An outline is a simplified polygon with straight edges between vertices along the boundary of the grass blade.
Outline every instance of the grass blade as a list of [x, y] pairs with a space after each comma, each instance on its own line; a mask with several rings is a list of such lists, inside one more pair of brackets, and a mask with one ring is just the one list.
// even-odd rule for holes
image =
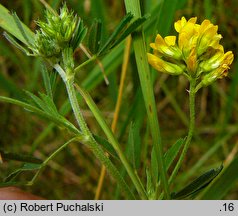
[[[157, 116], [157, 112], [152, 83], [150, 71], [147, 59], [145, 44], [144, 35], [142, 30], [139, 32], [137, 32], [137, 35], [134, 35], [134, 44], [133, 42], [138, 71], [142, 90], [148, 117], [151, 133], [153, 140], [153, 146], [157, 155], [158, 163], [162, 185], [165, 192], [166, 198], [170, 197], [169, 187], [168, 184], [167, 175], [164, 162], [163, 153], [163, 149], [161, 141], [159, 125]], [[136, 19], [141, 17], [140, 4], [138, 0], [125, 0], [125, 4], [126, 6], [127, 12], [132, 12]]]
[[139, 128], [138, 125], [131, 123], [129, 133], [128, 144], [127, 149], [128, 157], [132, 165], [135, 170], [139, 168], [140, 164], [141, 147], [140, 140]]

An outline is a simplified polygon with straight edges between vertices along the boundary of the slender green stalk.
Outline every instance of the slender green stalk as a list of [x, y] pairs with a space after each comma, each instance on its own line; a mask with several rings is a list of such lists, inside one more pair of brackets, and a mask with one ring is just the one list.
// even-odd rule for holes
[[76, 73], [80, 71], [84, 66], [90, 63], [95, 60], [96, 60], [97, 56], [95, 55], [93, 56], [86, 61], [81, 64], [74, 69], [74, 73]]
[[[46, 159], [44, 161], [42, 165], [45, 166], [47, 165], [49, 161], [53, 159], [56, 155], [70, 144], [70, 143], [79, 139], [78, 135], [77, 137], [75, 137], [71, 139], [58, 148]], [[82, 137], [81, 137], [80, 140], [84, 138]]]
[[109, 141], [110, 142], [117, 153], [121, 161], [128, 173], [139, 194], [142, 199], [147, 199], [147, 195], [138, 177], [134, 172], [132, 168], [126, 158], [125, 155], [121, 149], [119, 144], [117, 140], [105, 121], [98, 108], [88, 93], [77, 85], [75, 84], [76, 87], [85, 100], [90, 109], [94, 115], [96, 119], [105, 133]]
[[67, 145], [76, 140], [78, 139], [75, 137], [71, 139], [58, 148], [48, 157], [47, 157], [41, 165], [41, 167], [36, 173], [33, 177], [31, 181], [30, 180], [29, 185], [33, 185], [39, 175], [42, 171], [44, 167], [48, 164], [49, 161], [53, 159], [56, 155], [66, 147], [67, 147]]
[[[75, 90], [74, 87], [74, 75], [73, 77], [72, 74], [68, 77], [62, 77], [63, 80], [66, 86], [67, 91], [70, 103], [73, 110], [74, 115], [79, 126], [83, 133], [84, 137], [84, 142], [92, 151], [95, 155], [108, 170], [113, 177], [117, 180], [120, 186], [125, 192], [127, 195], [129, 199], [135, 199], [135, 198], [126, 182], [125, 181], [120, 174], [118, 170], [111, 161], [105, 154], [103, 150], [93, 137], [93, 136], [87, 126], [80, 109], [78, 103]], [[66, 74], [62, 68], [60, 68], [60, 75], [62, 74]], [[57, 69], [59, 69], [58, 67], [54, 68], [59, 72]]]
[[176, 176], [181, 166], [187, 152], [193, 136], [195, 125], [195, 96], [196, 92], [195, 87], [196, 89], [196, 79], [191, 79], [190, 82], [189, 98], [190, 116], [189, 128], [188, 135], [185, 142], [183, 150], [179, 159], [169, 179], [169, 183], [170, 185]]
[[[156, 106], [152, 83], [151, 78], [150, 71], [147, 59], [145, 44], [144, 35], [142, 30], [138, 31], [132, 35], [135, 54], [137, 65], [142, 90], [146, 108], [150, 127], [153, 143], [157, 157], [158, 166], [160, 173], [160, 177], [163, 189], [165, 193], [165, 198], [170, 200], [170, 195], [166, 171], [163, 154], [163, 148], [160, 135], [160, 130], [159, 126]], [[127, 12], [131, 12], [137, 18], [141, 17], [140, 4], [139, 0], [124, 0], [126, 6]]]

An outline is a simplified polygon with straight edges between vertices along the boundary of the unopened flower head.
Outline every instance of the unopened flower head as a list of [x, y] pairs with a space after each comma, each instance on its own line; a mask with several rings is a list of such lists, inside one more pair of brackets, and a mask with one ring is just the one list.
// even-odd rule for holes
[[162, 38], [159, 34], [156, 36], [155, 43], [151, 43], [150, 45], [153, 50], [153, 54], [148, 54], [148, 61], [156, 70], [173, 75], [185, 74], [189, 78], [196, 79], [201, 78], [203, 85], [208, 85], [215, 81], [215, 80], [226, 76], [234, 57], [231, 51], [225, 53], [222, 45], [219, 44], [222, 36], [216, 32], [218, 31], [218, 25], [214, 25], [208, 20], [204, 20], [201, 24], [197, 24], [197, 18], [194, 17], [187, 20], [183, 17], [174, 24], [175, 29], [178, 33], [178, 38], [175, 36], [169, 36]]
[[59, 55], [62, 51], [64, 49], [70, 46], [74, 45], [78, 45], [79, 41], [79, 36], [83, 28], [82, 26], [82, 22], [78, 16], [73, 14], [73, 12], [68, 10], [68, 9], [65, 3], [60, 10], [60, 14], [53, 13], [52, 11], [46, 10], [45, 17], [45, 21], [37, 21], [37, 25], [41, 28], [36, 32], [35, 39], [35, 43], [32, 49], [35, 54], [41, 56], [46, 57], [50, 57]]

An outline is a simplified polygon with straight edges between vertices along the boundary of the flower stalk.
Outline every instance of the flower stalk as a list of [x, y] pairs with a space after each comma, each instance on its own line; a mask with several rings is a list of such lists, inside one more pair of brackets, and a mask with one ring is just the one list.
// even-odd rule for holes
[[185, 158], [186, 154], [188, 150], [194, 133], [195, 125], [195, 104], [196, 86], [196, 81], [195, 79], [191, 79], [190, 81], [189, 98], [189, 103], [190, 117], [189, 124], [188, 135], [185, 142], [184, 147], [181, 154], [179, 159], [169, 179], [169, 184], [171, 184], [176, 176]]

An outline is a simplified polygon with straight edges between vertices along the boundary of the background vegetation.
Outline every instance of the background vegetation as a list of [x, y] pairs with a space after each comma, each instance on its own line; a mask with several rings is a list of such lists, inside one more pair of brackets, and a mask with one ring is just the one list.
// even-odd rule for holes
[[[149, 42], [153, 40], [157, 32], [164, 36], [174, 32], [173, 22], [184, 16], [188, 18], [196, 15], [201, 23], [206, 17], [219, 26], [219, 32], [223, 35], [222, 44], [226, 50], [232, 50], [235, 56], [235, 60], [227, 78], [215, 83], [199, 92], [196, 104], [197, 117], [195, 135], [184, 164], [176, 181], [172, 186], [175, 191], [211, 168], [217, 167], [222, 163], [228, 165], [236, 160], [238, 145], [237, 137], [238, 133], [238, 105], [237, 101], [238, 83], [237, 63], [238, 7], [235, 0], [204, 0], [200, 1], [190, 0], [145, 0], [141, 2], [143, 14], [152, 14], [144, 26], [148, 49], [149, 51]], [[93, 199], [94, 197], [100, 173], [101, 166], [89, 150], [82, 145], [72, 143], [54, 159], [39, 177], [33, 186], [23, 188], [48, 199]], [[46, 121], [41, 119], [18, 107], [7, 103], [0, 103], [0, 148], [10, 152], [32, 154], [37, 157], [43, 159], [58, 146], [62, 144], [69, 139], [67, 132]], [[154, 86], [162, 140], [165, 149], [169, 148], [178, 138], [186, 136], [188, 121], [188, 84], [185, 79], [163, 75], [151, 70], [155, 79]], [[138, 154], [139, 158], [136, 164], [140, 165], [139, 174], [143, 177], [145, 169], [150, 162], [151, 139], [148, 135], [148, 128], [145, 116], [146, 115], [140, 91], [140, 86], [134, 56], [131, 54], [123, 93], [122, 104], [116, 131], [116, 135], [123, 145], [123, 149], [127, 149], [128, 132], [132, 121], [137, 134], [136, 143], [140, 146]], [[2, 35], [2, 30], [0, 30], [0, 95], [17, 98], [21, 98], [24, 94], [23, 90], [34, 92], [44, 91], [42, 77], [40, 72], [41, 66], [40, 61], [35, 58], [27, 57], [20, 51], [11, 45]], [[107, 87], [104, 81], [98, 65], [94, 64], [87, 65], [77, 76], [78, 81], [89, 91], [110, 125], [112, 121], [117, 96], [125, 43], [118, 46], [107, 56], [101, 59], [110, 83]], [[124, 2], [120, 0], [68, 0], [67, 5], [75, 11], [89, 28], [95, 18], [101, 19], [103, 24], [103, 39], [108, 37], [125, 13]], [[43, 17], [44, 6], [37, 0], [1, 0], [1, 4], [10, 10], [16, 11], [21, 20], [33, 30], [37, 27], [34, 21]], [[224, 190], [229, 193], [221, 194], [219, 198], [232, 199], [238, 199], [238, 185], [236, 181], [238, 167], [233, 165], [228, 177], [233, 181], [223, 183]], [[117, 185], [107, 174], [103, 188], [102, 199], [115, 199], [124, 198], [117, 194]], [[59, 77], [51, 77], [57, 79], [54, 91], [55, 102], [61, 111], [66, 98], [65, 88]], [[95, 120], [85, 104], [81, 103], [84, 115], [91, 130], [96, 134], [103, 135]], [[15, 161], [5, 161], [0, 166], [0, 176], [2, 180], [10, 173], [22, 164]], [[61, 0], [48, 0], [49, 4], [56, 9], [63, 5]], [[80, 63], [87, 58], [79, 49], [74, 58]], [[22, 180], [28, 179], [32, 174], [25, 174], [17, 177]], [[74, 121], [73, 115], [69, 111], [67, 118]], [[87, 47], [87, 38], [83, 43]]]

